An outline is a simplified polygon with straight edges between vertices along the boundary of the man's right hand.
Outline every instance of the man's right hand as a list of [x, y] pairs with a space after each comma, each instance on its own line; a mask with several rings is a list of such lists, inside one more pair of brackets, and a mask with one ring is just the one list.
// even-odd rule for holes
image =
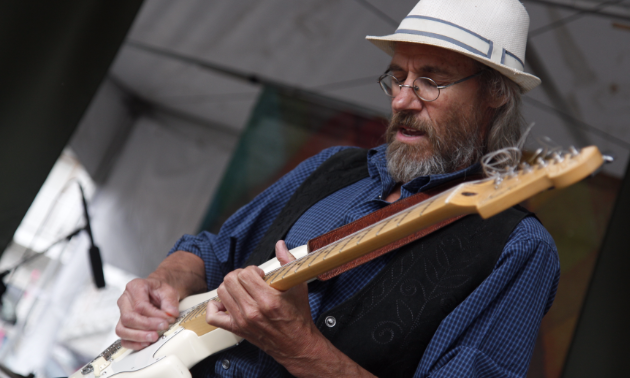
[[142, 349], [159, 339], [158, 331], [163, 331], [167, 329], [169, 324], [173, 323], [179, 314], [178, 306], [179, 298], [178, 292], [171, 286], [164, 282], [153, 278], [135, 279], [128, 283], [124, 292], [117, 302], [121, 313], [120, 319], [116, 327], [116, 333], [121, 339], [123, 347], [136, 350]]
[[207, 291], [205, 276], [205, 270], [203, 260], [194, 254], [182, 251], [177, 251], [166, 258], [158, 267], [155, 272], [151, 273], [146, 279], [136, 279], [129, 282], [124, 292], [117, 302], [120, 310], [121, 316], [116, 328], [116, 333], [121, 339], [123, 347], [135, 350], [143, 349], [157, 340], [159, 331], [164, 331], [179, 315], [179, 300], [193, 294]]

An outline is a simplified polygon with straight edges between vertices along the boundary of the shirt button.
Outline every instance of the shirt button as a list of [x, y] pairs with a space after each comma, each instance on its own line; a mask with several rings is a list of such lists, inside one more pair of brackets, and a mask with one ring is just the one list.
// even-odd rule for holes
[[336, 325], [336, 321], [335, 317], [331, 316], [329, 316], [325, 318], [325, 324], [330, 328], [334, 327]]
[[227, 359], [223, 359], [221, 363], [221, 366], [226, 370], [228, 370], [230, 368], [230, 364], [231, 364], [229, 360]]

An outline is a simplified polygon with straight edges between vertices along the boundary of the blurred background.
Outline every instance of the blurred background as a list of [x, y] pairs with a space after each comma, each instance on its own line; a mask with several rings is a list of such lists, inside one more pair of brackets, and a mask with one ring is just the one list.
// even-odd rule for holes
[[[0, 276], [4, 282], [0, 328], [0, 378], [7, 368], [23, 376], [53, 377], [70, 375], [116, 339], [113, 329], [119, 316], [115, 302], [129, 280], [151, 273], [181, 235], [216, 229], [231, 213], [301, 161], [327, 147], [338, 145], [374, 146], [380, 144], [389, 114], [389, 101], [376, 84], [390, 58], [363, 38], [367, 35], [390, 35], [417, 0], [265, 0], [220, 0], [35, 1], [23, 0], [0, 3], [0, 215]], [[523, 0], [531, 18], [526, 70], [540, 77], [544, 84], [522, 97], [526, 122], [535, 123], [525, 148], [533, 152], [542, 144], [581, 147], [593, 144], [616, 159], [594, 176], [568, 189], [546, 192], [526, 202], [555, 238], [561, 258], [562, 277], [554, 306], [543, 320], [528, 377], [623, 376], [629, 329], [626, 320], [629, 287], [626, 269], [629, 231], [630, 187], [626, 173], [630, 147], [630, 1], [570, 0]], [[106, 287], [98, 289], [93, 282], [89, 250], [94, 243], [101, 249]], [[85, 195], [93, 238], [84, 230], [86, 219], [79, 184]]]

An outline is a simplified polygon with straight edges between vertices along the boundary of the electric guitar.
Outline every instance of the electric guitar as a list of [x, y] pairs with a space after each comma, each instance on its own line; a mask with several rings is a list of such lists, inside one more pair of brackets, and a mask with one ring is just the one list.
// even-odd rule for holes
[[[315, 251], [309, 251], [306, 245], [290, 250], [297, 259], [283, 266], [274, 258], [259, 267], [265, 272], [264, 280], [277, 290], [287, 290], [295, 285], [315, 279], [319, 275], [439, 222], [457, 216], [478, 213], [484, 220], [538, 193], [551, 188], [563, 188], [579, 181], [595, 171], [603, 163], [604, 158], [596, 147], [591, 146], [578, 151], [574, 149], [565, 153], [554, 153], [547, 159], [538, 158], [534, 165], [522, 164], [518, 170], [510, 170], [499, 176], [461, 184], [358, 231]], [[205, 321], [207, 302], [218, 301], [216, 290], [207, 293], [191, 296], [180, 302], [180, 318], [154, 343], [141, 351], [133, 351], [122, 347], [119, 340], [110, 346], [92, 361], [69, 378], [148, 378], [160, 378], [191, 377], [189, 369], [206, 357], [239, 344], [243, 339], [227, 331], [208, 325]]]

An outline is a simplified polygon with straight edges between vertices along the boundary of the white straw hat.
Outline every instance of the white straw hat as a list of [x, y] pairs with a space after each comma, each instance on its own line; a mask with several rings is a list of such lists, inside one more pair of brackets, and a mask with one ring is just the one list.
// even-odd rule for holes
[[381, 37], [367, 36], [366, 38], [393, 57], [396, 42], [407, 42], [433, 45], [460, 53], [478, 61], [498, 71], [518, 84], [525, 93], [541, 83], [538, 77], [524, 72], [525, 54], [529, 24], [529, 15], [519, 0], [421, 0], [401, 23], [394, 34]]

